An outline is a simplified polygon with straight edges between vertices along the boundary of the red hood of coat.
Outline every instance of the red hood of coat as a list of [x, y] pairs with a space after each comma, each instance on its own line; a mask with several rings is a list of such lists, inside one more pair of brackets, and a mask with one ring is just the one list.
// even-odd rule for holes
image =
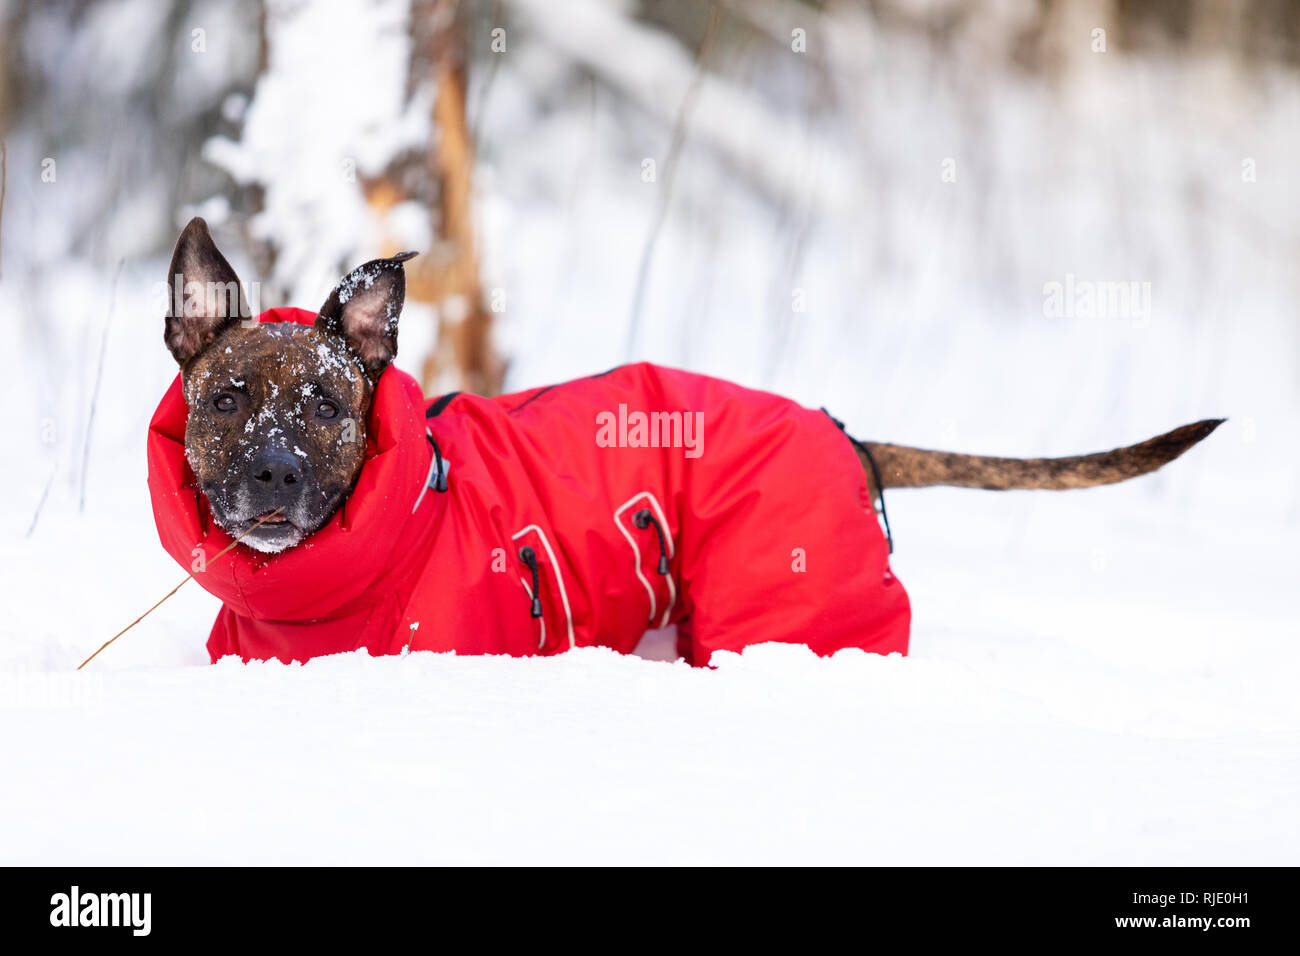
[[[443, 495], [425, 495], [417, 518], [411, 511], [427, 480], [431, 462], [421, 389], [412, 377], [391, 366], [379, 378], [367, 422], [366, 458], [353, 493], [325, 525], [299, 545], [277, 554], [264, 554], [239, 544], [219, 558], [215, 557], [233, 541], [214, 521], [185, 456], [184, 442], [188, 411], [178, 374], [151, 419], [147, 443], [149, 486], [156, 523], [163, 547], [183, 566], [193, 569], [200, 554], [208, 566], [194, 578], [236, 613], [260, 620], [299, 621], [326, 619], [356, 612], [378, 588], [404, 585], [407, 576], [418, 571], [419, 542], [431, 534], [444, 505]], [[312, 325], [315, 312], [281, 307], [260, 314], [259, 322], [286, 321]]]

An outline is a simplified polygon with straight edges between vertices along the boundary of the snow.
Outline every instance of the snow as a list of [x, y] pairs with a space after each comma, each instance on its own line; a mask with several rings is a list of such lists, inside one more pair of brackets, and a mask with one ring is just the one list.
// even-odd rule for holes
[[[389, 660], [344, 656], [301, 667], [274, 665], [157, 669], [82, 677], [86, 708], [29, 706], [36, 739], [5, 763], [32, 782], [4, 797], [7, 818], [29, 820], [5, 850], [6, 862], [499, 863], [561, 862], [1124, 863], [1288, 862], [1296, 782], [1293, 769], [1268, 757], [1283, 741], [1226, 725], [1205, 730], [1198, 696], [1212, 681], [1133, 671], [1123, 681], [1085, 666], [1082, 677], [1034, 654], [994, 661], [881, 658], [853, 652], [820, 662], [798, 646], [756, 648], [710, 672], [588, 649], [547, 660], [464, 658], [419, 653]], [[1170, 733], [1155, 712], [1193, 724]], [[53, 677], [22, 686], [31, 694]], [[1145, 703], [1117, 703], [1135, 693]]]

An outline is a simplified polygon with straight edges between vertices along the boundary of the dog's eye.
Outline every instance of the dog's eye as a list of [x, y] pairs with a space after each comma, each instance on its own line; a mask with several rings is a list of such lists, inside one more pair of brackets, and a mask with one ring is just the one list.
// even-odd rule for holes
[[213, 405], [219, 412], [226, 413], [231, 413], [237, 410], [237, 402], [229, 393], [221, 393], [214, 398]]
[[319, 418], [329, 420], [335, 418], [339, 412], [338, 407], [333, 403], [324, 399], [318, 404], [316, 412]]

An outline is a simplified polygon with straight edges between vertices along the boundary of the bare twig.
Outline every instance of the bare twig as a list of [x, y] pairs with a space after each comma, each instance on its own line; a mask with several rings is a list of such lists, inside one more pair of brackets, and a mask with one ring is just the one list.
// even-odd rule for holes
[[637, 341], [646, 285], [656, 243], [670, 204], [673, 181], [681, 149], [684, 144], [689, 117], [707, 72], [707, 59], [713, 47], [719, 19], [719, 7], [715, 1], [710, 6], [709, 18], [696, 57], [696, 71], [679, 105], [668, 152], [665, 158], [663, 182], [644, 247], [635, 284], [624, 354], [630, 359], [635, 358], [633, 352]]
[[89, 454], [98, 396], [103, 374], [104, 360], [115, 303], [117, 283], [125, 261], [119, 260], [111, 285], [109, 307], [104, 326], [99, 353], [97, 371], [93, 386], [84, 442], [80, 482], [79, 511], [84, 512]]
[[[186, 583], [195, 576], [192, 572], [162, 598], [147, 610], [106, 642], [78, 666], [77, 670], [81, 670], [103, 650], [146, 617], [173, 595]], [[253, 525], [238, 536], [208, 563], [213, 563], [231, 550], [244, 537], [266, 521], [278, 514], [284, 508], [278, 508], [273, 511], [259, 518]]]
[[33, 517], [25, 535], [26, 538], [30, 538], [34, 532], [36, 526], [51, 489], [57, 470], [57, 462], [52, 471], [36, 507]]

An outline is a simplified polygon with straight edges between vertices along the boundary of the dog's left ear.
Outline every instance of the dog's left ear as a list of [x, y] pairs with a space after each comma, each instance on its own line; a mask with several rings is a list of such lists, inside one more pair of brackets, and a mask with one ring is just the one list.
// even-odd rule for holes
[[236, 273], [214, 243], [205, 220], [195, 216], [186, 226], [177, 241], [168, 273], [168, 305], [165, 320], [164, 342], [182, 369], [196, 356], [210, 345], [227, 327], [252, 314]]
[[355, 269], [340, 281], [321, 308], [315, 322], [316, 328], [341, 336], [361, 360], [372, 380], [377, 381], [379, 376], [396, 356], [398, 323], [405, 296], [405, 279], [403, 263], [415, 256], [416, 252], [402, 252], [390, 258], [372, 260]]

